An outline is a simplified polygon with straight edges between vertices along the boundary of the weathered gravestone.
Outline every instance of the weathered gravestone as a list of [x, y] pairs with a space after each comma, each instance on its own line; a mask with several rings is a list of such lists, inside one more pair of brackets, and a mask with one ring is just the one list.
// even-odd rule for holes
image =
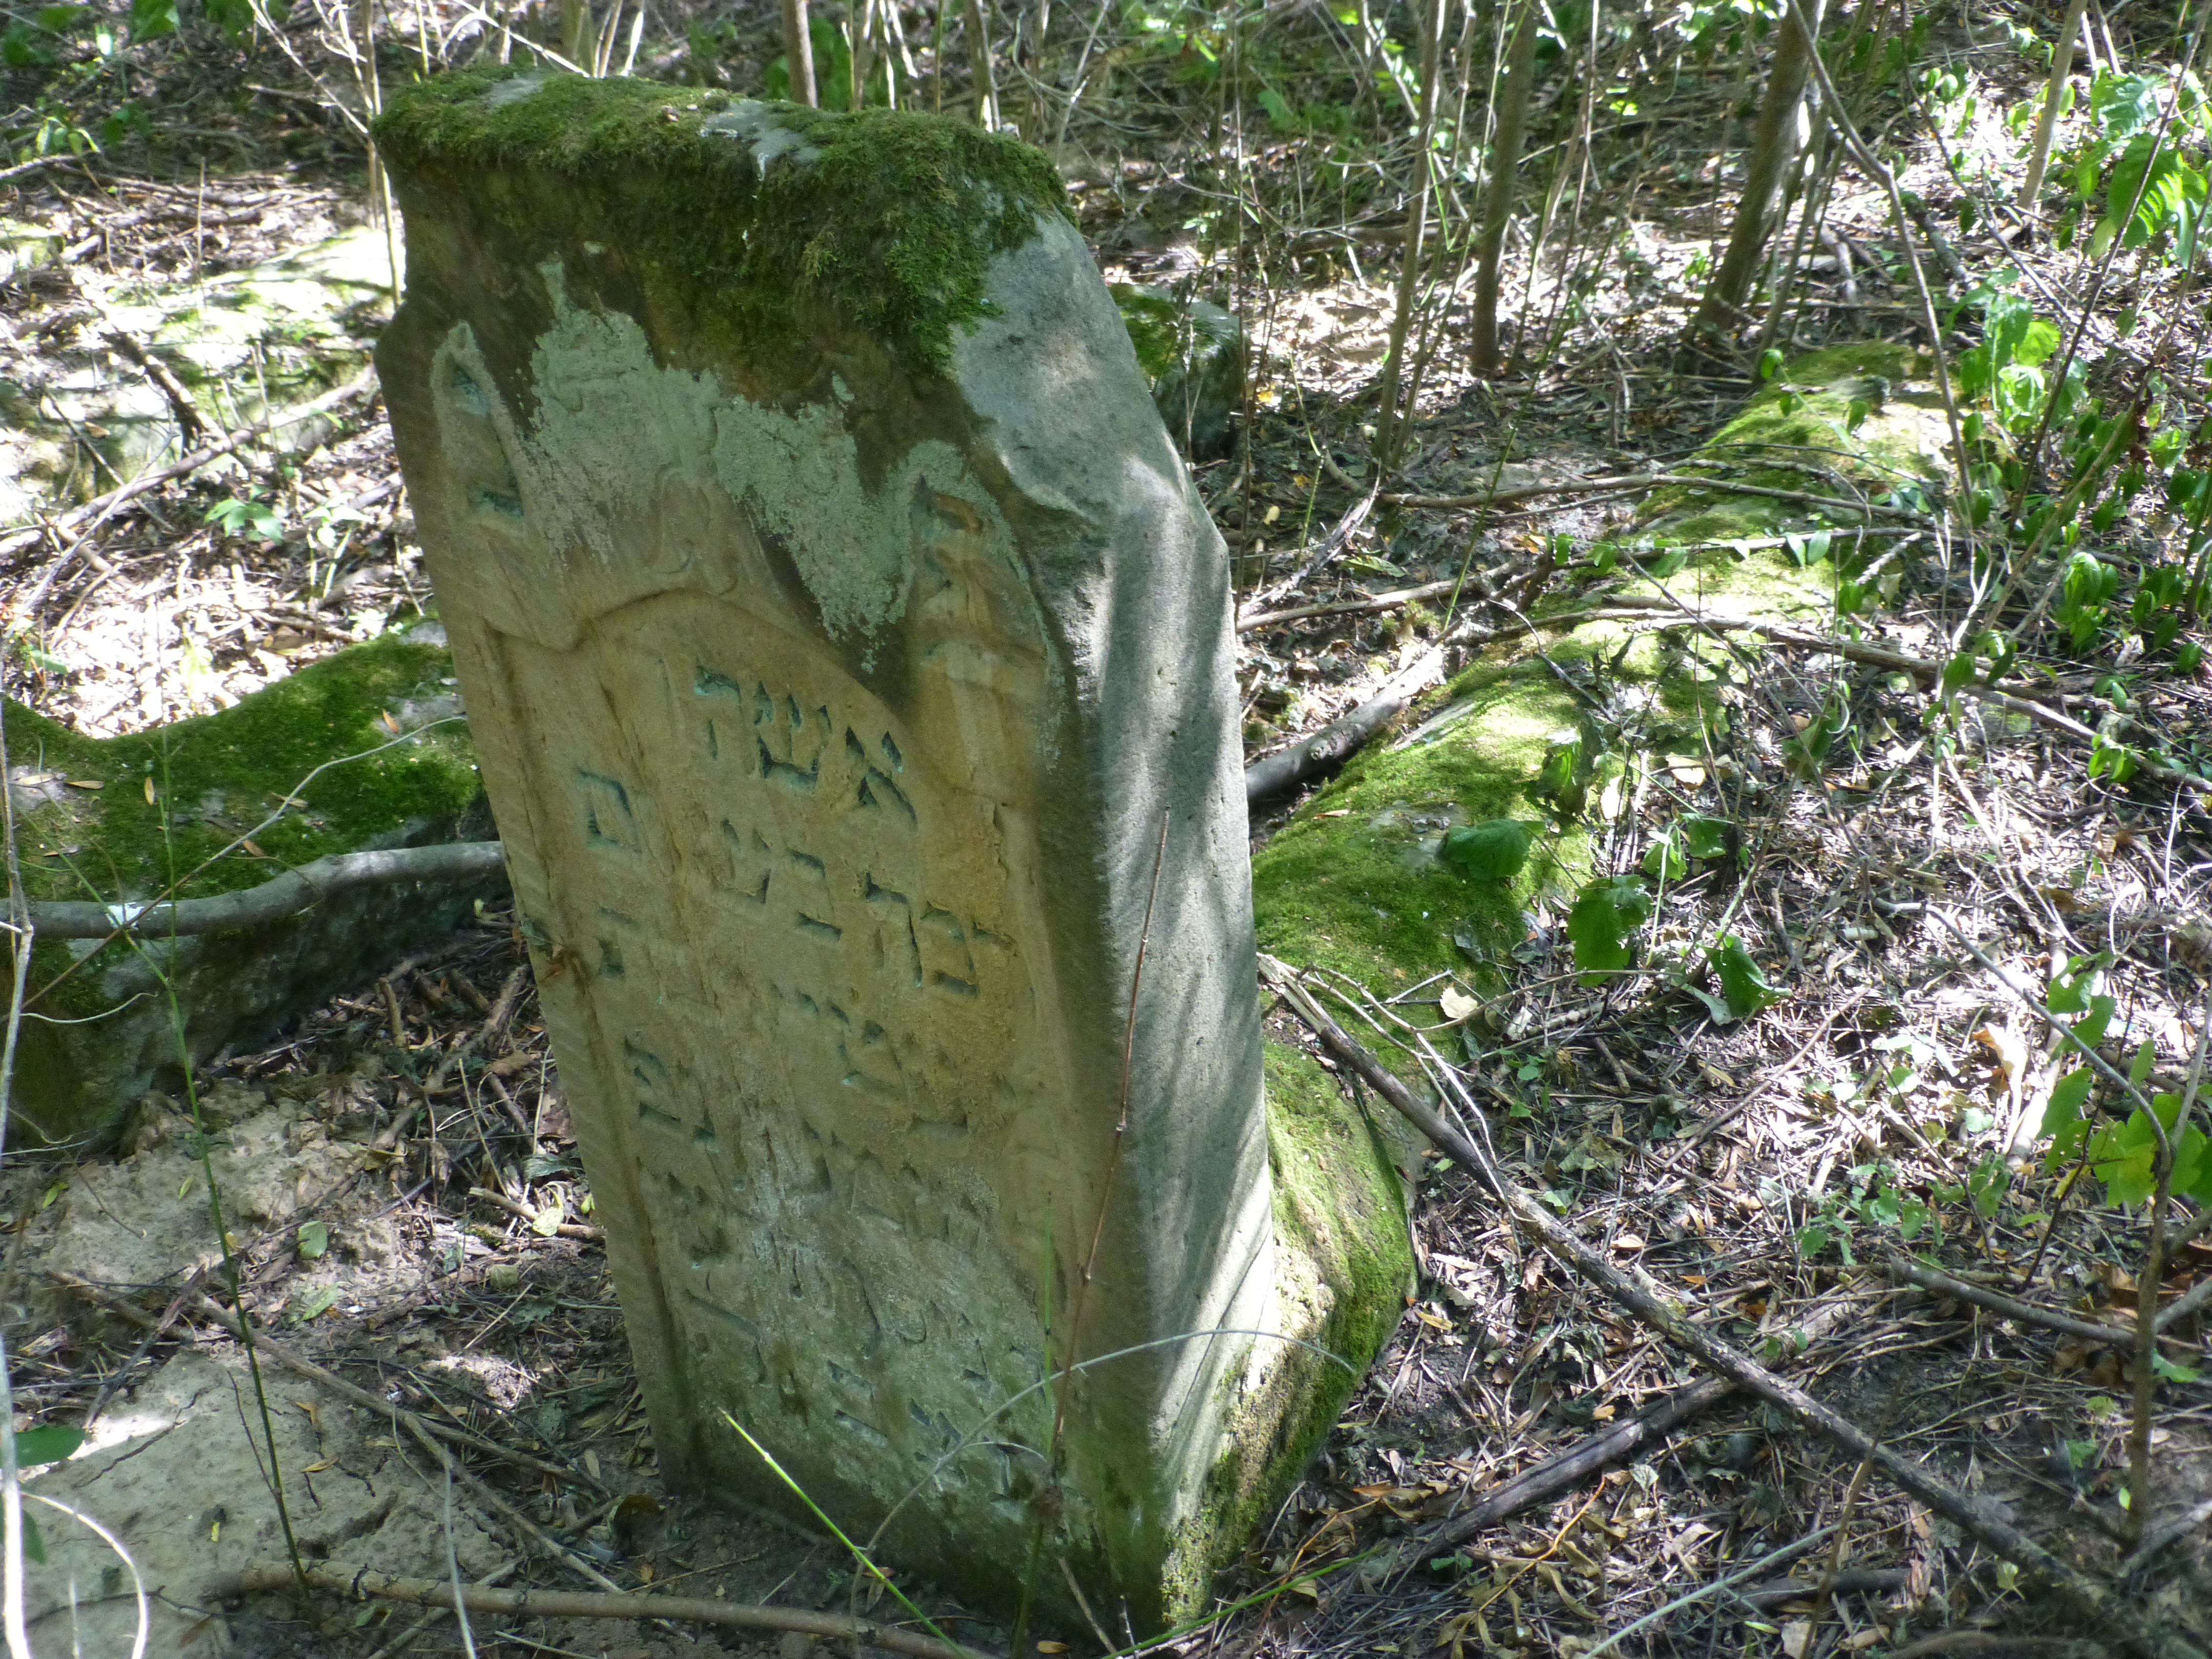
[[[398, 100], [380, 130], [408, 220], [408, 297], [379, 355], [399, 448], [504, 840], [666, 1478], [717, 1496], [795, 1504], [723, 1415], [744, 1425], [825, 1511], [862, 1536], [890, 1514], [883, 1553], [1002, 1607], [1037, 1560], [1039, 1600], [1071, 1611], [1063, 1560], [1097, 1607], [1149, 1630], [1202, 1600], [1261, 1492], [1280, 1491], [1346, 1382], [1264, 1331], [1317, 1332], [1334, 1292], [1310, 1267], [1285, 1272], [1274, 1239], [1224, 551], [1165, 436], [1118, 316], [1038, 154], [921, 115], [833, 117], [631, 82], [520, 77], [433, 82]], [[1124, 1037], [1139, 955], [1142, 971], [1123, 1121]], [[1069, 1360], [1112, 1355], [1061, 1388], [1039, 1385]]]

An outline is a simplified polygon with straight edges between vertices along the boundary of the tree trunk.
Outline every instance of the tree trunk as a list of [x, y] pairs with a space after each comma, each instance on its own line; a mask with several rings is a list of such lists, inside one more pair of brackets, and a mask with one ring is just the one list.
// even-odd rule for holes
[[2087, 0], [2072, 0], [2054, 48], [2051, 70], [2033, 138], [2026, 175], [2015, 204], [2022, 211], [2032, 210], [2041, 188], [2049, 158], [2055, 125], [2072, 66], [2076, 42], [2082, 32]]
[[1774, 222], [1780, 189], [1798, 149], [1805, 88], [1810, 73], [1813, 44], [1805, 29], [1818, 36], [1823, 9], [1819, 0], [1808, 0], [1802, 9], [1792, 5], [1785, 14], [1756, 125], [1744, 185], [1727, 248], [1690, 326], [1692, 337], [1719, 333], [1740, 324]]
[[817, 105], [807, 0], [782, 0], [782, 24], [791, 100], [811, 107]]
[[988, 131], [996, 131], [1000, 122], [988, 25], [982, 0], [965, 0], [965, 16], [977, 123]]
[[1499, 94], [1492, 139], [1486, 193], [1477, 253], [1478, 266], [1474, 306], [1472, 362], [1477, 374], [1496, 374], [1501, 367], [1496, 314], [1501, 286], [1500, 261], [1524, 139], [1528, 107], [1533, 86], [1540, 10], [1535, 0], [1522, 0], [1509, 51], [1504, 81]]

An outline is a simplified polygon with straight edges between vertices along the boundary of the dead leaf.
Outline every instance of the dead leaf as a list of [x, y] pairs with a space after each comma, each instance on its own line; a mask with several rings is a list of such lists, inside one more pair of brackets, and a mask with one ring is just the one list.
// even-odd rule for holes
[[1666, 769], [1677, 782], [1688, 788], [1698, 788], [1706, 781], [1707, 770], [1702, 759], [1691, 756], [1670, 755], [1665, 757]]
[[1439, 1000], [1442, 1010], [1447, 1022], [1455, 1024], [1464, 1021], [1476, 1012], [1480, 1006], [1478, 1000], [1460, 992], [1456, 988], [1448, 985], [1442, 991]]
[[1808, 1649], [1813, 1626], [1809, 1620], [1793, 1620], [1784, 1626], [1780, 1633], [1780, 1644], [1789, 1659], [1803, 1659]]
[[1645, 1241], [1640, 1237], [1632, 1233], [1624, 1232], [1615, 1236], [1613, 1243], [1613, 1248], [1616, 1253], [1633, 1253], [1640, 1251], [1645, 1248]]
[[145, 799], [149, 805], [155, 804], [157, 798], [157, 791], [153, 779], [149, 774], [143, 779], [143, 792]]
[[70, 780], [68, 787], [77, 789], [96, 791], [105, 787], [105, 781], [95, 780]]

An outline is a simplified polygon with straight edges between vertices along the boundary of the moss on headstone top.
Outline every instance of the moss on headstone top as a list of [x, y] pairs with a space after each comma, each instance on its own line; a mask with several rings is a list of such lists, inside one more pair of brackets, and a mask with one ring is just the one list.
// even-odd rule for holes
[[852, 325], [882, 339], [910, 374], [939, 376], [949, 368], [955, 330], [988, 312], [984, 281], [991, 260], [1033, 238], [1041, 216], [1068, 212], [1063, 184], [1042, 152], [964, 123], [924, 113], [878, 109], [842, 115], [635, 80], [521, 75], [510, 71], [441, 76], [393, 97], [375, 131], [397, 177], [456, 186], [490, 172], [536, 169], [573, 182], [592, 195], [594, 223], [620, 232], [634, 258], [694, 290], [693, 303], [714, 313], [742, 339], [773, 343], [799, 331], [802, 307], [827, 301]]

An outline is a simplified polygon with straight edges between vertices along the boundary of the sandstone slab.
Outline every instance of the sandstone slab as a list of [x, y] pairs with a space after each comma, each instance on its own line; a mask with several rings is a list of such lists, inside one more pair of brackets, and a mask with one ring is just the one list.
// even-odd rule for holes
[[1269, 1173], [1224, 554], [1155, 410], [1122, 323], [1037, 154], [951, 122], [880, 111], [846, 118], [638, 83], [515, 76], [434, 82], [397, 100], [380, 131], [410, 232], [408, 295], [378, 361], [627, 1319], [665, 1479], [734, 1499], [800, 1507], [735, 1426], [848, 1530], [991, 1606], [1035, 1597], [1073, 1620], [1072, 1579], [1111, 1620], [1152, 1631], [1199, 1605], [1267, 1492], [1280, 1492], [1370, 1353], [1291, 1382], [1280, 1360], [1352, 1284], [1342, 1259], [1284, 1277]]

